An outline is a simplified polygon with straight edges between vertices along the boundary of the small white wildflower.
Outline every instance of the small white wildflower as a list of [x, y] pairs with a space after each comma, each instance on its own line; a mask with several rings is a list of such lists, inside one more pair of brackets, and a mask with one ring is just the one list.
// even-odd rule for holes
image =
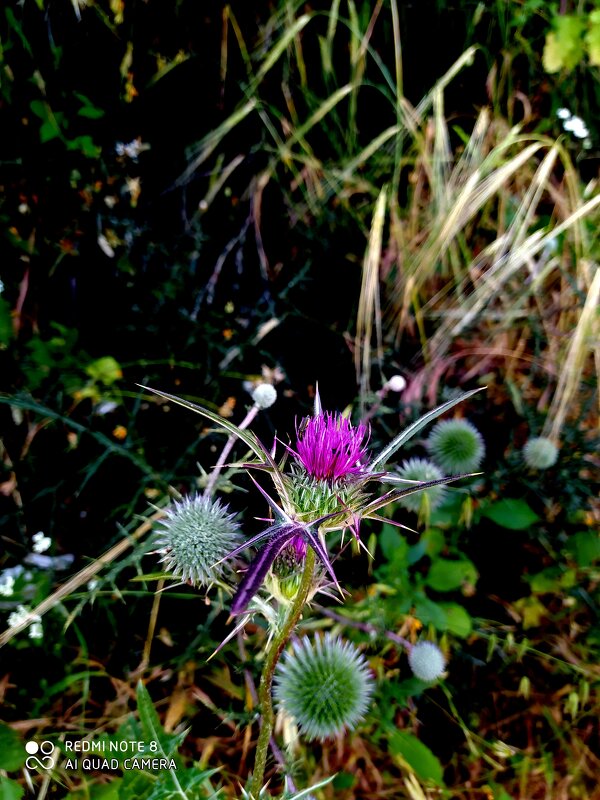
[[43, 630], [42, 626], [41, 621], [34, 621], [29, 628], [28, 635], [30, 639], [43, 639]]
[[32, 548], [34, 552], [39, 553], [43, 553], [49, 549], [52, 543], [51, 538], [46, 536], [41, 530], [32, 536], [33, 543]]
[[18, 205], [18, 210], [20, 214], [24, 215], [30, 212], [30, 207], [26, 204], [28, 203], [22, 203]]
[[98, 587], [99, 583], [100, 582], [96, 579], [92, 579], [87, 583], [87, 587], [90, 592], [92, 592]]
[[394, 375], [389, 379], [384, 387], [390, 391], [399, 393], [403, 391], [407, 385], [404, 377], [400, 375]]
[[12, 575], [2, 575], [0, 578], [0, 596], [10, 597], [14, 592], [14, 588], [15, 580]]
[[149, 144], [143, 142], [139, 137], [128, 143], [117, 142], [114, 149], [119, 157], [126, 156], [136, 162], [141, 152], [151, 149]]
[[[30, 618], [30, 609], [27, 607], [19, 604], [16, 611], [11, 612], [8, 618], [8, 626], [12, 628], [21, 625], [26, 619]], [[31, 621], [39, 621], [42, 619], [36, 614]]]
[[110, 209], [114, 208], [118, 201], [117, 197], [113, 195], [108, 195], [104, 197], [104, 202], [106, 206]]
[[564, 130], [573, 134], [576, 138], [585, 139], [589, 136], [589, 131], [583, 119], [577, 116], [573, 116], [564, 122], [563, 126]]
[[94, 410], [94, 414], [102, 416], [111, 413], [116, 410], [118, 406], [116, 402], [112, 401], [104, 401], [99, 403]]
[[272, 406], [276, 402], [277, 396], [277, 390], [270, 384], [263, 383], [258, 385], [254, 390], [252, 394], [252, 398], [255, 404], [259, 409], [264, 410]]
[[2, 280], [0, 278], [0, 294], [4, 292], [5, 286]]
[[571, 117], [571, 113], [570, 110], [564, 107], [558, 108], [556, 113], [558, 118], [562, 120], [567, 120]]

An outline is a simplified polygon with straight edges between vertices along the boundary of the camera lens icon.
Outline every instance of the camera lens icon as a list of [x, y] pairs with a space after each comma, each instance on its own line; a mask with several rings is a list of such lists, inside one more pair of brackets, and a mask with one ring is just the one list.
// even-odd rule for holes
[[29, 769], [52, 769], [55, 763], [55, 759], [53, 755], [56, 746], [51, 741], [45, 740], [40, 743], [30, 740], [25, 745], [25, 749], [29, 756], [26, 760], [26, 767]]

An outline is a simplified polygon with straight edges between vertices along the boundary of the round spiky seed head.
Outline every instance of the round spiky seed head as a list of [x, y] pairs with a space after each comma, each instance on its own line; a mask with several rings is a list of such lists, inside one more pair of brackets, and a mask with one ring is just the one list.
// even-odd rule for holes
[[428, 682], [432, 682], [438, 679], [443, 673], [446, 665], [446, 661], [442, 652], [434, 643], [427, 641], [420, 641], [412, 647], [408, 655], [409, 665], [415, 676], [424, 681]]
[[544, 470], [554, 466], [558, 458], [558, 449], [552, 441], [545, 437], [536, 437], [528, 440], [522, 452], [524, 461], [529, 468], [540, 470]]
[[255, 404], [259, 409], [264, 410], [272, 406], [276, 402], [277, 396], [277, 390], [270, 384], [262, 383], [257, 386], [252, 393], [252, 398]]
[[444, 470], [450, 474], [464, 473], [474, 471], [480, 466], [485, 454], [485, 447], [483, 439], [479, 431], [467, 420], [459, 419], [441, 421], [432, 429], [427, 445], [433, 459]]
[[[430, 461], [420, 458], [413, 458], [403, 462], [398, 471], [399, 477], [412, 481], [429, 481], [438, 480], [444, 477], [440, 469]], [[416, 513], [421, 511], [424, 497], [426, 496], [430, 511], [440, 506], [446, 495], [446, 488], [443, 484], [424, 489], [418, 492], [399, 498], [398, 503], [405, 508]], [[398, 488], [411, 488], [408, 484]]]
[[176, 502], [165, 511], [167, 518], [160, 521], [161, 528], [158, 532], [158, 544], [164, 551], [162, 561], [173, 575], [196, 586], [207, 585], [222, 575], [224, 565], [216, 564], [241, 542], [239, 525], [233, 521], [235, 515], [229, 513], [219, 500], [214, 501], [204, 496], [196, 495]]
[[304, 736], [309, 740], [318, 739], [322, 741], [340, 734], [347, 728], [353, 728], [364, 717], [373, 693], [374, 682], [366, 660], [353, 645], [329, 634], [312, 642], [308, 637], [296, 642], [279, 663], [275, 675], [274, 695], [280, 707], [295, 720]]

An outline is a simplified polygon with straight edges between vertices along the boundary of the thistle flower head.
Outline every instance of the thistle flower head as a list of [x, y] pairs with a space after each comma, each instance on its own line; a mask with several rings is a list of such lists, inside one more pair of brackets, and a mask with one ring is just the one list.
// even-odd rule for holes
[[162, 559], [169, 571], [179, 578], [195, 585], [207, 585], [221, 576], [224, 567], [218, 563], [240, 542], [239, 525], [233, 521], [233, 516], [218, 500], [214, 501], [207, 497], [197, 495], [175, 502], [171, 508], [166, 509], [166, 518], [160, 522], [161, 528], [158, 532], [159, 547], [164, 548], [165, 553]]
[[302, 733], [310, 740], [317, 739], [322, 740], [339, 735], [347, 728], [353, 728], [363, 718], [368, 707], [374, 688], [373, 680], [366, 660], [353, 645], [327, 633], [323, 638], [317, 638], [312, 643], [307, 637], [293, 643], [292, 649], [285, 654], [276, 669], [274, 695], [280, 707], [296, 721]]
[[[403, 462], [397, 473], [399, 477], [411, 481], [417, 481], [422, 482], [439, 480], [444, 477], [440, 469], [435, 464], [425, 459], [413, 458]], [[416, 513], [421, 511], [424, 497], [426, 496], [430, 511], [440, 506], [446, 495], [446, 487], [438, 484], [398, 499], [399, 504], [405, 508]]]
[[432, 682], [436, 680], [443, 674], [446, 664], [445, 658], [438, 646], [431, 642], [427, 641], [420, 641], [411, 648], [408, 655], [409, 665], [415, 676], [424, 681], [428, 682]]
[[485, 447], [483, 439], [478, 430], [468, 421], [464, 419], [453, 419], [440, 422], [432, 429], [427, 445], [433, 459], [445, 471], [452, 474], [473, 471], [479, 467], [485, 455]]
[[558, 458], [558, 449], [554, 443], [549, 439], [545, 437], [535, 437], [528, 440], [522, 452], [523, 458], [527, 466], [533, 469], [544, 470], [554, 466]]
[[346, 419], [338, 414], [321, 411], [314, 416], [305, 418], [297, 431], [297, 442], [294, 454], [298, 462], [313, 478], [323, 481], [332, 481], [360, 474], [364, 471], [368, 459], [365, 439], [368, 439], [368, 427], [362, 423], [355, 427]]

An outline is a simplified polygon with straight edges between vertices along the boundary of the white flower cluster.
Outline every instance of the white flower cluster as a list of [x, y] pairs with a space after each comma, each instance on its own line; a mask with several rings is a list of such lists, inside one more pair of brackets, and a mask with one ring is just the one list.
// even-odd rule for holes
[[15, 580], [18, 577], [25, 571], [22, 565], [17, 565], [14, 567], [8, 568], [0, 573], [0, 596], [9, 597], [14, 594]]
[[572, 134], [575, 138], [583, 140], [583, 144], [584, 148], [589, 149], [592, 145], [589, 129], [583, 119], [578, 116], [572, 114], [570, 110], [564, 107], [557, 109], [557, 115], [562, 123], [563, 130]]
[[38, 615], [31, 616], [31, 610], [26, 606], [22, 605], [18, 605], [17, 610], [12, 612], [11, 613], [8, 618], [8, 627], [14, 627], [18, 626], [28, 618], [32, 619], [28, 634], [30, 639], [39, 639], [43, 638], [43, 631], [41, 621], [41, 617]]
[[35, 553], [43, 553], [49, 549], [52, 543], [51, 538], [46, 536], [41, 530], [32, 536], [33, 543], [32, 548]]
[[136, 162], [141, 152], [151, 149], [149, 144], [142, 142], [141, 138], [138, 137], [130, 142], [126, 143], [120, 141], [116, 143], [115, 148], [116, 153], [120, 157], [126, 156]]

